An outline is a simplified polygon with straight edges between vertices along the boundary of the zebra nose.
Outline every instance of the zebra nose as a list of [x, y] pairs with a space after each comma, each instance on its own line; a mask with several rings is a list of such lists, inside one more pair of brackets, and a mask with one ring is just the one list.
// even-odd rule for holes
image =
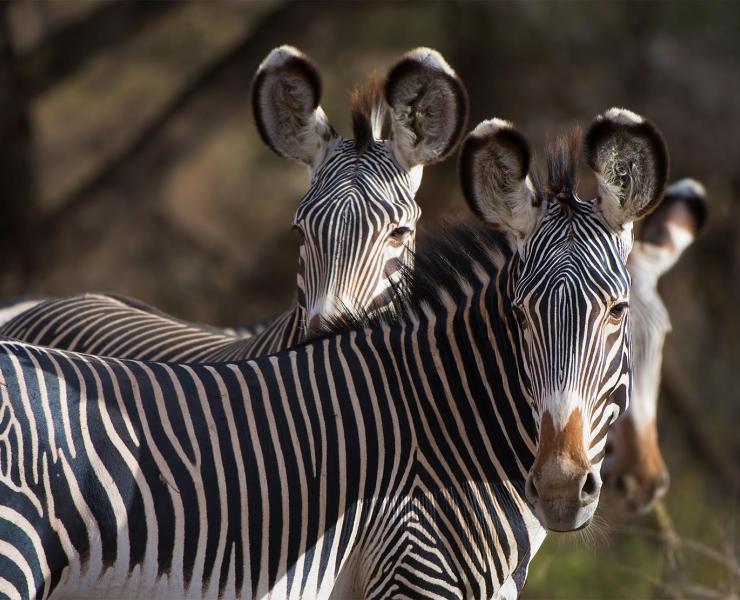
[[657, 501], [664, 497], [668, 490], [670, 483], [670, 477], [667, 469], [646, 482], [638, 480], [638, 478], [628, 474], [618, 476], [615, 481], [615, 486], [618, 492], [622, 494], [626, 501], [627, 508], [631, 511], [639, 514], [643, 514], [649, 512]]
[[600, 493], [601, 485], [593, 471], [589, 471], [586, 475], [582, 477], [581, 482], [579, 497], [582, 506], [586, 506], [598, 498]]

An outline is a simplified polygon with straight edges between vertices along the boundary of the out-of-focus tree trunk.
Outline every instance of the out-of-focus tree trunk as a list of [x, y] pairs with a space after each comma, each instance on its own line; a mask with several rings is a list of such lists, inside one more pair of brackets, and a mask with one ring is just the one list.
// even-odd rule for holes
[[24, 52], [17, 60], [17, 72], [27, 82], [22, 92], [30, 99], [42, 94], [76, 71], [80, 66], [103, 51], [124, 43], [144, 28], [169, 12], [179, 7], [179, 3], [163, 1], [135, 2], [124, 0], [109, 0], [101, 3], [87, 15], [55, 30], [45, 31], [40, 41]]
[[16, 70], [17, 58], [13, 45], [12, 32], [8, 16], [9, 2], [1, 2], [0, 7], [0, 115], [4, 116], [0, 130], [0, 266], [5, 266], [8, 248], [28, 241], [26, 237], [34, 209], [36, 194], [34, 170], [34, 146], [32, 124], [29, 112], [29, 104], [25, 99], [26, 95], [23, 90], [24, 83]]

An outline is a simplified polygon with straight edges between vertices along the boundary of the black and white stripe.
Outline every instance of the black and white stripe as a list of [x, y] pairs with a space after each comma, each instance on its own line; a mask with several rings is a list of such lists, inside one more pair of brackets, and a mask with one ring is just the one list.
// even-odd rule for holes
[[[605, 227], [598, 205], [571, 198], [568, 204], [542, 191], [545, 210], [524, 246], [488, 229], [464, 227], [433, 243], [433, 251], [418, 258], [414, 297], [390, 322], [375, 318], [363, 328], [331, 334], [277, 354], [246, 362], [191, 365], [135, 362], [48, 350], [10, 341], [0, 344], [0, 591], [15, 597], [39, 596], [242, 597], [515, 597], [523, 586], [528, 564], [546, 532], [526, 498], [525, 485], [543, 448], [537, 437], [542, 412], [552, 408], [524, 371], [538, 345], [528, 341], [512, 300], [543, 279], [558, 267], [537, 251], [549, 237], [555, 250], [567, 240], [576, 259], [563, 254], [579, 284], [567, 287], [566, 317], [573, 320], [595, 298], [603, 298], [597, 312], [610, 305], [609, 293], [626, 287], [624, 234]], [[600, 337], [604, 347], [585, 375], [603, 382], [596, 392], [610, 399], [629, 379], [627, 320], [613, 333], [582, 320], [582, 335]], [[611, 402], [604, 402], [587, 415], [592, 432], [612, 415]], [[536, 322], [550, 318], [543, 303], [534, 303], [526, 317]], [[546, 296], [559, 293], [559, 279], [540, 289]], [[551, 319], [552, 340], [560, 323]]]

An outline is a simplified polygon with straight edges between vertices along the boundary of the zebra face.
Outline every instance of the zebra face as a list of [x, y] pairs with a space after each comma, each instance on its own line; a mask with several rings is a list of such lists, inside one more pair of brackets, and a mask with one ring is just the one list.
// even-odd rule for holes
[[540, 431], [534, 462], [527, 478], [526, 495], [540, 521], [551, 530], [568, 531], [588, 526], [597, 506], [601, 487], [600, 469], [608, 427], [626, 407], [632, 388], [629, 310], [630, 278], [625, 264], [632, 245], [632, 221], [653, 208], [660, 200], [667, 172], [667, 153], [659, 132], [641, 117], [623, 109], [612, 109], [596, 119], [585, 137], [585, 155], [599, 182], [599, 198], [589, 203], [577, 198], [575, 177], [580, 137], [560, 141], [548, 156], [548, 185], [540, 186], [528, 175], [531, 155], [524, 137], [509, 123], [495, 119], [481, 124], [465, 139], [460, 163], [463, 191], [473, 211], [486, 221], [510, 232], [518, 249], [511, 263], [511, 315], [507, 315], [520, 359], [522, 385], [530, 397]]
[[380, 308], [390, 300], [393, 286], [399, 284], [404, 267], [412, 267], [416, 226], [422, 211], [414, 198], [420, 180], [416, 172], [410, 172], [398, 165], [389, 142], [373, 140], [362, 153], [358, 152], [353, 140], [337, 140], [335, 148], [315, 176], [309, 191], [301, 201], [295, 216], [294, 225], [301, 238], [298, 281], [299, 303], [305, 306], [309, 334], [319, 333], [326, 322], [341, 322], [344, 315], [355, 315]]
[[706, 220], [705, 192], [702, 185], [692, 180], [681, 180], [668, 187], [662, 204], [641, 222], [636, 237], [636, 243], [628, 259], [628, 267], [632, 278], [631, 297], [632, 358], [635, 384], [633, 398], [628, 411], [611, 432], [602, 471], [611, 506], [624, 513], [647, 513], [667, 491], [670, 479], [659, 445], [656, 420], [664, 342], [671, 328], [668, 312], [658, 292], [657, 285], [659, 278], [674, 265], [682, 253], [693, 241]]
[[514, 285], [513, 308], [522, 344], [526, 381], [540, 425], [538, 453], [527, 482], [527, 495], [536, 507], [539, 503], [550, 529], [570, 530], [588, 523], [596, 507], [601, 486], [600, 467], [608, 428], [625, 407], [630, 383], [630, 336], [628, 315], [630, 280], [625, 263], [632, 243], [630, 226], [618, 234], [605, 225], [593, 202], [585, 202], [573, 196], [568, 199], [547, 199], [546, 215], [520, 253], [521, 267]]
[[[353, 141], [337, 135], [320, 106], [321, 82], [317, 69], [309, 59], [294, 48], [285, 45], [272, 51], [258, 69], [253, 86], [254, 115], [262, 138], [277, 154], [303, 162], [309, 168], [310, 186], [295, 214], [294, 225], [301, 238], [298, 279], [299, 305], [305, 316], [304, 339], [355, 316], [362, 316], [385, 305], [393, 287], [400, 279], [402, 267], [411, 268], [416, 226], [421, 210], [414, 200], [424, 166], [446, 158], [457, 147], [467, 120], [468, 104], [465, 87], [440, 54], [427, 48], [418, 48], [404, 55], [388, 72], [384, 80], [378, 80], [352, 95]], [[390, 125], [390, 138], [383, 139], [385, 125]]]

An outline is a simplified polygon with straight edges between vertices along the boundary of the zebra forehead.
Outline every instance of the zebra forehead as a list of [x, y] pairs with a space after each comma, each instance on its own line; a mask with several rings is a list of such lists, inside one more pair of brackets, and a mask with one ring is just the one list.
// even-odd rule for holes
[[410, 179], [409, 172], [402, 168], [395, 159], [386, 141], [373, 141], [364, 152], [360, 153], [356, 149], [352, 140], [344, 140], [329, 157], [314, 178], [315, 185], [335, 185], [337, 181], [369, 181], [373, 180], [392, 181], [397, 178], [403, 179]]
[[626, 266], [618, 261], [611, 261], [607, 269], [595, 262], [593, 257], [586, 248], [579, 252], [572, 248], [553, 248], [549, 254], [543, 253], [539, 260], [534, 260], [524, 266], [521, 276], [515, 288], [515, 302], [522, 302], [525, 298], [538, 301], [548, 298], [555, 300], [569, 296], [583, 296], [592, 298], [598, 302], [607, 302], [624, 298], [629, 295], [630, 279]]
[[546, 217], [528, 242], [517, 289], [517, 296], [522, 297], [535, 291], [539, 293], [567, 282], [574, 283], [573, 291], [591, 291], [601, 288], [604, 299], [624, 296], [628, 293], [630, 280], [625, 260], [631, 246], [631, 231], [616, 233], [606, 226], [593, 207], [593, 203], [573, 197], [567, 202], [551, 198]]
[[383, 142], [373, 142], [366, 152], [359, 155], [350, 140], [348, 145], [342, 147], [335, 155], [331, 157], [314, 178], [308, 191], [300, 201], [296, 215], [296, 221], [312, 217], [315, 211], [323, 212], [340, 209], [353, 210], [354, 214], [346, 213], [345, 218], [363, 215], [356, 209], [361, 208], [380, 214], [397, 217], [403, 214], [418, 214], [420, 209], [414, 199], [416, 185], [411, 174], [401, 168], [388, 151]]

